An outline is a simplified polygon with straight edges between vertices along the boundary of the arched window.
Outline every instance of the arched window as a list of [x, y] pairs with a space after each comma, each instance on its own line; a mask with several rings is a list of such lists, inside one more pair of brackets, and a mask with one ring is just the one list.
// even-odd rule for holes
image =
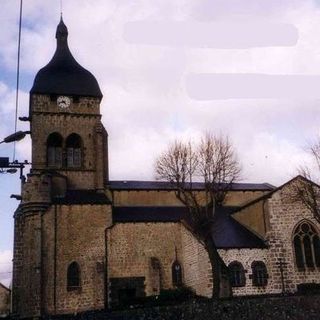
[[67, 290], [70, 291], [79, 289], [81, 287], [80, 272], [80, 268], [77, 262], [73, 262], [68, 266], [67, 275]]
[[236, 261], [232, 262], [231, 262], [228, 267], [229, 269], [230, 283], [232, 287], [238, 287], [245, 286], [245, 274], [244, 269], [241, 263]]
[[66, 141], [67, 161], [67, 167], [72, 168], [77, 168], [81, 167], [81, 156], [82, 140], [80, 136], [74, 133], [73, 133], [67, 137]]
[[50, 134], [47, 139], [47, 165], [50, 167], [61, 167], [62, 165], [62, 146], [63, 140], [62, 136], [58, 133], [55, 132]]
[[252, 282], [253, 286], [266, 286], [268, 282], [268, 276], [267, 269], [263, 261], [254, 261], [252, 264]]
[[310, 223], [306, 221], [302, 221], [296, 228], [294, 232], [293, 239], [293, 245], [295, 254], [296, 264], [298, 268], [302, 270], [306, 268], [311, 268], [320, 267], [320, 243], [319, 236], [314, 226]]
[[173, 286], [178, 287], [182, 286], [182, 269], [180, 264], [176, 259], [172, 265], [172, 282]]

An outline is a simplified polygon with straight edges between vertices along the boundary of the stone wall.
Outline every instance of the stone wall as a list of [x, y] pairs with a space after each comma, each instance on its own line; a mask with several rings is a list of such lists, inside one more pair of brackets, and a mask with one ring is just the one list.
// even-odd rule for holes
[[[172, 268], [173, 262], [177, 259], [182, 268], [182, 281], [184, 285], [193, 288], [198, 295], [206, 296], [210, 297], [212, 293], [212, 280], [211, 267], [207, 253], [202, 244], [180, 223], [118, 223], [108, 230], [108, 278], [111, 283], [113, 279], [124, 278], [128, 279], [128, 288], [131, 285], [129, 279], [139, 277], [145, 277], [145, 291], [146, 295], [154, 295], [159, 294], [159, 289], [166, 289], [173, 288], [172, 279]], [[158, 283], [156, 272], [153, 268], [153, 260], [159, 261], [160, 266], [160, 286]], [[111, 292], [110, 299], [112, 305], [112, 298], [115, 294]]]
[[159, 294], [155, 280], [151, 273], [152, 263], [152, 259], [157, 259], [160, 264], [160, 269], [161, 289], [172, 288], [172, 281], [171, 268], [173, 263], [176, 259], [182, 263], [183, 259], [181, 251], [181, 242], [180, 223], [118, 223], [109, 230], [107, 235], [108, 251], [108, 277], [111, 282], [113, 278], [122, 278], [145, 277], [145, 291], [146, 295], [150, 295]]
[[3, 285], [0, 282], [0, 317], [3, 316], [8, 315], [10, 311], [10, 295], [11, 291]]
[[[67, 313], [85, 310], [99, 309], [104, 307], [105, 295], [104, 281], [105, 273], [105, 229], [111, 225], [111, 206], [107, 205], [56, 205], [43, 212], [23, 213], [16, 216], [15, 223], [14, 269], [13, 280], [13, 313], [25, 317], [38, 315], [42, 313]], [[80, 267], [80, 286], [77, 290], [67, 291], [67, 268], [75, 260]]]
[[57, 106], [56, 101], [51, 101], [49, 96], [45, 95], [33, 95], [31, 100], [32, 120], [31, 118], [32, 144], [32, 167], [33, 171], [47, 168], [47, 164], [46, 145], [48, 136], [52, 133], [57, 132], [64, 138], [63, 147], [65, 143], [65, 140], [70, 134], [75, 133], [81, 136], [83, 144], [81, 158], [82, 163], [81, 168], [72, 168], [62, 169], [58, 168], [59, 172], [68, 176], [68, 189], [86, 189], [103, 188], [104, 184], [103, 178], [107, 176], [107, 151], [105, 132], [101, 123], [101, 116], [99, 112], [99, 99], [91, 98], [81, 98], [78, 103], [72, 102], [69, 108], [63, 110]]
[[[245, 273], [245, 286], [239, 287], [233, 287], [232, 290], [234, 296], [253, 295], [260, 295], [265, 294], [278, 293], [282, 291], [278, 287], [278, 283], [275, 287], [268, 258], [268, 249], [230, 249], [226, 250], [220, 249], [219, 253], [222, 258], [227, 266], [232, 262], [236, 261], [241, 263], [244, 269]], [[264, 262], [267, 267], [267, 271], [269, 276], [267, 285], [262, 287], [258, 287], [253, 285], [252, 276], [252, 270], [251, 266], [254, 261], [260, 261]]]
[[[107, 205], [75, 205], [71, 206], [63, 205], [52, 206], [44, 216], [43, 231], [43, 246], [44, 250], [43, 265], [44, 276], [43, 281], [43, 286], [45, 306], [45, 312], [53, 313], [63, 313], [78, 312], [82, 310], [87, 310], [98, 309], [104, 307], [105, 293], [104, 283], [105, 271], [105, 229], [111, 225], [111, 206]], [[77, 262], [80, 268], [80, 288], [72, 291], [67, 291], [67, 268], [73, 261]]]
[[95, 115], [100, 113], [100, 99], [91, 97], [79, 97], [78, 102], [76, 102], [72, 97], [68, 97], [71, 99], [71, 103], [69, 107], [62, 109], [57, 106], [56, 97], [52, 100], [49, 95], [37, 94], [33, 94], [31, 97], [31, 111], [34, 113], [38, 112], [49, 113], [59, 113], [64, 114], [68, 113], [79, 114], [93, 114]]
[[40, 274], [41, 260], [41, 228], [42, 218], [41, 220], [42, 211], [37, 211], [36, 210], [25, 213], [19, 212], [19, 215], [15, 219], [15, 235], [13, 276], [13, 314], [22, 314], [25, 316], [35, 316], [40, 314], [41, 286], [40, 288], [41, 280]]
[[[260, 294], [271, 294], [283, 292], [290, 293], [296, 292], [298, 284], [320, 284], [320, 269], [316, 267], [305, 268], [304, 270], [299, 270], [296, 264], [293, 242], [293, 233], [297, 225], [304, 221], [309, 222], [316, 230], [319, 234], [320, 228], [320, 224], [313, 216], [310, 210], [300, 202], [293, 202], [289, 195], [291, 191], [292, 183], [299, 183], [295, 180], [282, 188], [271, 194], [270, 198], [264, 199], [252, 205], [241, 211], [241, 215], [237, 218], [249, 226], [253, 226], [254, 215], [264, 219], [266, 228], [265, 238], [268, 245], [268, 249], [245, 249], [237, 250], [233, 249], [225, 250], [218, 250], [227, 265], [233, 261], [241, 262], [245, 270], [246, 284], [244, 287], [239, 287], [233, 288], [234, 295]], [[267, 268], [268, 276], [268, 284], [263, 287], [258, 287], [252, 286], [252, 280], [250, 277], [252, 273], [251, 266], [252, 262], [258, 260], [264, 262]]]
[[189, 230], [183, 227], [181, 232], [182, 244], [182, 248], [184, 271], [184, 283], [185, 285], [194, 289], [197, 295], [212, 297], [212, 287], [213, 283], [212, 278], [212, 271], [210, 262], [208, 254], [203, 245]]
[[293, 292], [297, 290], [297, 285], [303, 283], [320, 283], [320, 272], [319, 268], [307, 268], [304, 270], [299, 270], [296, 265], [295, 256], [293, 245], [293, 233], [297, 225], [304, 220], [312, 224], [319, 234], [320, 229], [320, 225], [309, 210], [301, 203], [297, 202], [293, 203], [288, 198], [288, 191], [290, 194], [290, 189], [291, 185], [289, 184], [273, 194], [271, 198], [268, 200], [270, 229], [267, 234], [267, 238], [270, 246], [269, 251], [269, 263], [271, 267], [271, 272], [275, 283], [281, 283], [281, 275], [279, 271], [279, 263], [280, 259], [285, 263], [284, 270], [284, 279], [285, 291], [289, 292]]

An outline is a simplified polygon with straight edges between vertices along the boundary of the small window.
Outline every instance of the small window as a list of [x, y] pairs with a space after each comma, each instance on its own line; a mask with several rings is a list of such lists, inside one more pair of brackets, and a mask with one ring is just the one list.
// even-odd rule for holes
[[67, 162], [67, 167], [72, 168], [77, 168], [81, 167], [82, 158], [81, 155], [82, 141], [80, 136], [74, 133], [70, 135], [69, 135], [67, 139], [66, 140]]
[[253, 286], [257, 286], [261, 287], [262, 286], [266, 286], [268, 282], [268, 276], [267, 269], [265, 265], [262, 261], [256, 261], [252, 263], [252, 280]]
[[300, 237], [297, 234], [294, 238], [294, 248], [296, 259], [296, 264], [299, 270], [304, 268], [304, 259], [302, 249], [302, 245]]
[[318, 234], [317, 236], [316, 234], [313, 238], [313, 242], [315, 257], [315, 262], [317, 267], [320, 267], [320, 242]]
[[231, 262], [228, 267], [229, 269], [230, 283], [232, 287], [240, 287], [245, 286], [245, 274], [244, 269], [241, 263], [234, 261], [236, 262]]
[[80, 268], [77, 262], [72, 262], [69, 266], [67, 272], [67, 290], [70, 291], [76, 290], [80, 288], [81, 288], [80, 277]]
[[62, 165], [62, 146], [63, 140], [62, 136], [58, 133], [54, 133], [50, 134], [47, 139], [47, 165], [50, 167], [56, 167], [60, 168]]
[[293, 246], [295, 255], [296, 265], [298, 269], [303, 270], [307, 268], [309, 269], [313, 269], [316, 267], [320, 267], [320, 246], [319, 237], [317, 232], [315, 228], [307, 221], [303, 221], [303, 222], [299, 224], [296, 228], [294, 232], [293, 241]]
[[182, 269], [180, 263], [176, 260], [172, 265], [172, 282], [173, 286], [178, 287], [182, 286]]

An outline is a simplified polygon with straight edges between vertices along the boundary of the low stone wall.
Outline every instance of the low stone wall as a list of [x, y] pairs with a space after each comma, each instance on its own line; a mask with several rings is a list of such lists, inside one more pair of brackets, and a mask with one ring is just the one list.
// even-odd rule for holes
[[175, 320], [257, 320], [299, 320], [303, 319], [314, 320], [320, 320], [320, 295], [311, 295], [309, 296], [268, 297], [251, 298], [245, 297], [217, 301], [205, 300], [196, 300], [176, 306], [168, 306], [148, 308], [143, 308], [120, 311], [107, 312], [103, 311], [98, 311], [75, 315], [51, 317], [50, 319], [71, 319], [94, 320], [162, 320], [166, 319]]

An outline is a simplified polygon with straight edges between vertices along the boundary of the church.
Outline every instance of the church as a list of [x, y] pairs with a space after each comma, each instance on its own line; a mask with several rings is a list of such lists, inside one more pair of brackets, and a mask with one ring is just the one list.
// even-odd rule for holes
[[[28, 318], [110, 308], [119, 304], [124, 299], [158, 295], [162, 289], [171, 289], [184, 286], [190, 288], [199, 296], [211, 297], [213, 283], [211, 266], [208, 255], [203, 244], [188, 227], [184, 220], [186, 209], [176, 198], [174, 186], [165, 181], [113, 181], [109, 179], [108, 151], [108, 134], [101, 121], [100, 104], [103, 96], [96, 78], [76, 61], [68, 47], [68, 30], [61, 18], [56, 31], [57, 48], [51, 61], [37, 73], [30, 94], [29, 114], [32, 143], [32, 168], [22, 186], [22, 200], [14, 215], [14, 247], [12, 297], [12, 311], [15, 318]], [[303, 178], [297, 177], [278, 187], [267, 184], [235, 183], [229, 192], [222, 208], [216, 212], [212, 235], [224, 264], [228, 267], [233, 296], [292, 293], [320, 285], [320, 224], [308, 208], [301, 203], [293, 203], [285, 196], [289, 189]], [[192, 186], [200, 193], [205, 189], [202, 183], [196, 183]]]

